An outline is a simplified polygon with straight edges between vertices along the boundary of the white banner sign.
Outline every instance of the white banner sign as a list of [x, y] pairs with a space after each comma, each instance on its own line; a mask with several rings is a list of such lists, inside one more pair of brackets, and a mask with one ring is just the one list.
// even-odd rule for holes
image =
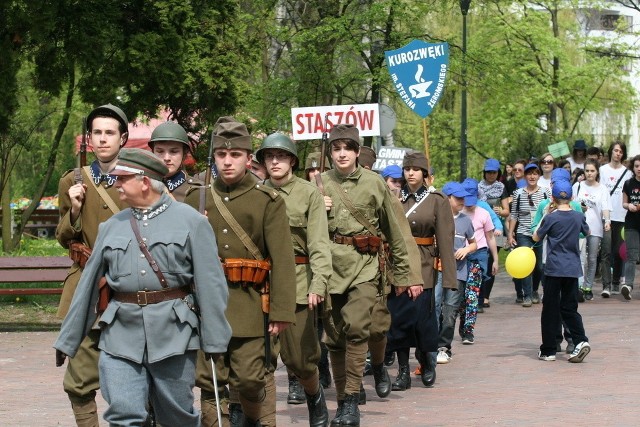
[[355, 105], [323, 106], [296, 108], [292, 108], [292, 119], [293, 139], [298, 140], [320, 139], [325, 128], [325, 118], [328, 133], [335, 124], [353, 124], [359, 129], [361, 137], [368, 136], [380, 136], [379, 104], [357, 104]]
[[411, 151], [411, 149], [402, 147], [394, 147], [384, 146], [379, 149], [377, 155], [377, 159], [372, 169], [377, 171], [381, 171], [386, 167], [390, 165], [397, 165], [402, 167], [404, 157], [407, 152]]

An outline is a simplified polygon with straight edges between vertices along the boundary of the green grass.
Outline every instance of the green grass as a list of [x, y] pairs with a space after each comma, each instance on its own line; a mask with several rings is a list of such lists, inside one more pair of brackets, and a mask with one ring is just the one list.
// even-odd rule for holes
[[[63, 256], [67, 255], [67, 250], [62, 247], [55, 239], [22, 239], [20, 246], [16, 251], [9, 253], [2, 253], [2, 256]], [[2, 241], [0, 238], [0, 247], [2, 247]]]

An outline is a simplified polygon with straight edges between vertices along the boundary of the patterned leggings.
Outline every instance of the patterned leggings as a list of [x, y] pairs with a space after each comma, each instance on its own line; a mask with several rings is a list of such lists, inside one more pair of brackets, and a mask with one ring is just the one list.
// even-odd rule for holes
[[460, 319], [459, 332], [461, 336], [469, 335], [473, 336], [475, 325], [477, 318], [478, 302], [478, 298], [482, 282], [482, 269], [479, 263], [475, 261], [468, 262], [468, 275], [464, 291], [464, 299], [461, 304], [459, 309], [460, 315]]

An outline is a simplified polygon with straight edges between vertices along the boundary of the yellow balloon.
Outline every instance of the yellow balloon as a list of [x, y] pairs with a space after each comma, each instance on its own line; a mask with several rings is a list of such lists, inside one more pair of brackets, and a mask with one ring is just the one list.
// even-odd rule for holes
[[521, 279], [526, 277], [531, 274], [535, 266], [536, 258], [534, 251], [528, 247], [519, 247], [512, 250], [507, 257], [505, 261], [505, 268], [508, 274], [514, 278]]

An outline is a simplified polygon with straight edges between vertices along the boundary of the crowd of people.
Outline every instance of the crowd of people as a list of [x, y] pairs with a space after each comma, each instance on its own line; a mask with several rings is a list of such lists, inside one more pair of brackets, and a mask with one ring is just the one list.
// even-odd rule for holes
[[[302, 163], [297, 145], [284, 132], [267, 135], [254, 153], [253, 139], [246, 126], [232, 117], [221, 117], [214, 126], [209, 164], [204, 174], [189, 176], [182, 164], [192, 145], [183, 127], [170, 121], [155, 128], [147, 150], [125, 148], [128, 121], [121, 109], [108, 103], [93, 110], [88, 117], [88, 141], [97, 159], [89, 165], [75, 168], [60, 179], [60, 222], [55, 236], [74, 261], [63, 291], [59, 313], [65, 318], [55, 346], [58, 367], [69, 358], [63, 383], [78, 426], [99, 426], [95, 395], [99, 387], [108, 405], [103, 417], [112, 426], [141, 425], [188, 426], [276, 426], [275, 371], [280, 360], [288, 369], [289, 404], [307, 403], [310, 426], [360, 426], [359, 405], [366, 401], [362, 377], [371, 373], [378, 397], [411, 389], [413, 371], [425, 387], [435, 386], [437, 365], [452, 362], [456, 322], [462, 345], [474, 345], [477, 314], [491, 307], [491, 291], [499, 266], [499, 251], [524, 246], [533, 249], [537, 261], [530, 276], [514, 280], [516, 302], [526, 308], [542, 302], [542, 343], [537, 357], [548, 362], [555, 359], [564, 335], [568, 341], [569, 362], [581, 362], [591, 350], [578, 309], [578, 301], [591, 301], [598, 268], [603, 281], [602, 298], [618, 293], [630, 300], [640, 245], [640, 156], [634, 157], [626, 168], [626, 145], [614, 142], [606, 154], [577, 140], [566, 167], [549, 153], [503, 166], [497, 159], [486, 159], [481, 180], [449, 181], [438, 191], [427, 156], [419, 152], [408, 152], [401, 163], [374, 173], [375, 151], [361, 145], [358, 129], [351, 125], [335, 124], [328, 136], [326, 159], [313, 152]], [[324, 390], [334, 384], [338, 411], [329, 417]], [[199, 387], [201, 414], [194, 407], [193, 387]], [[392, 381], [386, 368], [398, 361], [398, 376]], [[414, 372], [409, 365], [412, 348], [418, 362]]]

